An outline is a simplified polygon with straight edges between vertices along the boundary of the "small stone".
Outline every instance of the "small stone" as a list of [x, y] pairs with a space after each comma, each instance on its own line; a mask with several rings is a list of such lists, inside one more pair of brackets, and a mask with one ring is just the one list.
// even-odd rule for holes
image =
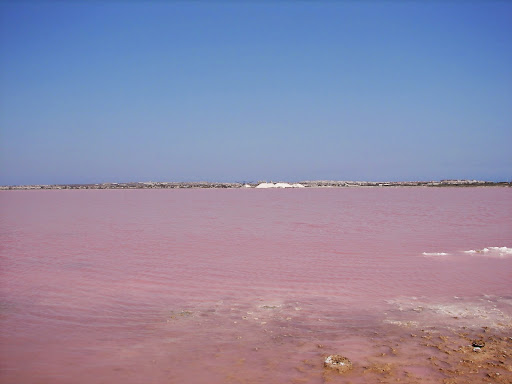
[[479, 347], [474, 347], [473, 350], [475, 352], [481, 352], [481, 348]]
[[330, 355], [325, 359], [324, 363], [324, 367], [329, 368], [335, 370], [339, 373], [343, 373], [348, 371], [352, 369], [352, 362], [347, 358], [343, 356], [339, 355]]
[[485, 346], [485, 342], [481, 339], [476, 339], [478, 340], [473, 340], [472, 342], [472, 346], [474, 347], [483, 348]]

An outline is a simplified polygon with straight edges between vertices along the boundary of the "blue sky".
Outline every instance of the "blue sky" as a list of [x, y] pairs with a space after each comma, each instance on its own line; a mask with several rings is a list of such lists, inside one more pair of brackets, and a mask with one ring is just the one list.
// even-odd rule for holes
[[0, 2], [0, 185], [140, 181], [231, 181], [335, 179], [342, 180], [424, 180], [451, 178], [511, 180], [512, 172], [512, 3], [503, 2], [369, 2], [267, 2], [162, 2], [112, 1], [98, 2], [4, 2]]

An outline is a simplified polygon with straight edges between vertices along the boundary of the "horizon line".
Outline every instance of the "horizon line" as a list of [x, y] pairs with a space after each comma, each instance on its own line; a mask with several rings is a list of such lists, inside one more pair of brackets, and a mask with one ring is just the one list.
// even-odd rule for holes
[[471, 179], [450, 179], [428, 180], [411, 180], [389, 181], [361, 180], [345, 180], [323, 179], [315, 180], [303, 180], [294, 182], [281, 180], [236, 181], [231, 182], [223, 181], [137, 181], [115, 182], [79, 183], [62, 183], [40, 184], [22, 184], [0, 185], [1, 189], [10, 188], [37, 187], [45, 187], [88, 186], [97, 186], [148, 185], [194, 185], [198, 184], [209, 185], [213, 185], [217, 184], [224, 185], [257, 185], [263, 183], [306, 183], [310, 184], [315, 183], [355, 183], [380, 184], [390, 184], [419, 183], [423, 184], [427, 183], [462, 184], [495, 184], [512, 183], [512, 179], [508, 180], [495, 181]]

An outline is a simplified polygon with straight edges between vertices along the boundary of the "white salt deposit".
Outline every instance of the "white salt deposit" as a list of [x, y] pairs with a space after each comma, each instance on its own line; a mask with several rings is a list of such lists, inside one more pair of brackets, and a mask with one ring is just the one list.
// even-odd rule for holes
[[273, 188], [275, 187], [273, 183], [268, 183], [264, 182], [266, 183], [261, 183], [254, 188]]
[[504, 254], [512, 254], [512, 248], [504, 247], [490, 247], [488, 248], [483, 248], [487, 251], [485, 252], [490, 251], [498, 252]]
[[[477, 255], [484, 255], [490, 257], [503, 257], [512, 256], [512, 248], [506, 247], [486, 247], [482, 249], [474, 250], [474, 249], [463, 251], [463, 253]], [[422, 254], [425, 256], [445, 256], [450, 255], [449, 253], [441, 252], [423, 252]]]
[[472, 254], [479, 255], [477, 254], [493, 257], [501, 257], [512, 256], [512, 248], [506, 247], [502, 246], [504, 247], [486, 247], [482, 249], [478, 250], [473, 250], [464, 251], [464, 253]]
[[[396, 307], [401, 313], [402, 319], [391, 318], [384, 320], [385, 323], [403, 326], [419, 326], [423, 327], [438, 322], [444, 322], [450, 319], [457, 318], [457, 324], [460, 326], [475, 327], [489, 326], [500, 328], [511, 323], [512, 319], [509, 314], [498, 307], [498, 304], [504, 303], [502, 298], [492, 296], [493, 301], [482, 298], [479, 301], [474, 298], [470, 301], [461, 299], [456, 302], [432, 302], [420, 299], [420, 301], [409, 297], [400, 297], [386, 302]], [[403, 313], [409, 313], [411, 320], [407, 319], [403, 319]]]
[[402, 327], [416, 327], [420, 324], [416, 321], [404, 321], [387, 319], [383, 321], [383, 322], [387, 324], [391, 324], [396, 325]]
[[334, 361], [333, 356], [329, 356], [325, 359], [325, 363], [328, 364], [342, 365], [342, 366], [347, 364], [347, 363], [342, 361], [336, 362]]
[[273, 184], [275, 183], [269, 183], [263, 182], [265, 183], [261, 183], [257, 186], [254, 188], [304, 188], [304, 186], [300, 184], [292, 184], [280, 182]]

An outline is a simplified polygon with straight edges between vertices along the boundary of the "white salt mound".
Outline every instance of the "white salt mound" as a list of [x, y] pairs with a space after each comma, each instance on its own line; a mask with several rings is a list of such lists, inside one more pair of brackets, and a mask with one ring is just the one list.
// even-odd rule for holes
[[304, 186], [300, 184], [278, 183], [268, 183], [264, 182], [266, 183], [261, 183], [257, 186], [254, 188], [304, 188]]
[[273, 188], [275, 187], [273, 183], [261, 183], [254, 188]]

